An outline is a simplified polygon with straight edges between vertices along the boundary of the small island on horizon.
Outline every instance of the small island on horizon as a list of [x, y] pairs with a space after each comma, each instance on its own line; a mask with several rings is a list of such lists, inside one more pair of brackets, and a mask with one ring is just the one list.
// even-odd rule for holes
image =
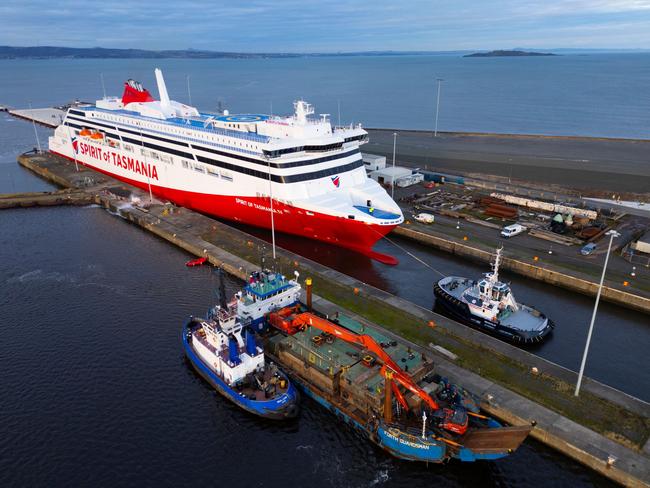
[[525, 51], [519, 50], [494, 50], [487, 52], [478, 52], [470, 54], [465, 55], [462, 57], [509, 57], [532, 56], [557, 56], [557, 54], [550, 53], [534, 52]]

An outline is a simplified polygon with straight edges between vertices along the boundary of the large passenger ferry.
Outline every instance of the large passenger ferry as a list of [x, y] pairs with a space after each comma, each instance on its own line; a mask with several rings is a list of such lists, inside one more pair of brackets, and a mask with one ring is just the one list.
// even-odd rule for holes
[[359, 251], [385, 262], [394, 263], [394, 258], [371, 251], [375, 242], [403, 221], [401, 210], [378, 183], [366, 176], [359, 147], [367, 141], [367, 132], [359, 126], [333, 127], [325, 113], [315, 118], [313, 106], [302, 100], [294, 102], [294, 114], [290, 116], [215, 114], [201, 113], [194, 107], [170, 100], [161, 70], [155, 69], [160, 100], [156, 100], [135, 80], [127, 80], [122, 97], [105, 97], [94, 104], [71, 107], [49, 141], [50, 151], [95, 169], [183, 206], [214, 216], [287, 233], [303, 236]]

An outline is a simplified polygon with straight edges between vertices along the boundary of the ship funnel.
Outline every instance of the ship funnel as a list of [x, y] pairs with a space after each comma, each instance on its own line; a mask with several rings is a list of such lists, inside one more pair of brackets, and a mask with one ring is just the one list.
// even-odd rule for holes
[[247, 352], [249, 356], [254, 357], [253, 356], [257, 355], [257, 345], [255, 340], [254, 333], [249, 329], [251, 328], [247, 328], [246, 331], [246, 352]]
[[229, 344], [228, 348], [229, 352], [229, 360], [233, 365], [237, 365], [241, 363], [241, 360], [239, 356], [238, 345], [237, 339], [231, 335], [229, 338]]
[[161, 104], [164, 108], [166, 106], [170, 106], [170, 101], [166, 87], [162, 72], [159, 68], [155, 68], [155, 73]]

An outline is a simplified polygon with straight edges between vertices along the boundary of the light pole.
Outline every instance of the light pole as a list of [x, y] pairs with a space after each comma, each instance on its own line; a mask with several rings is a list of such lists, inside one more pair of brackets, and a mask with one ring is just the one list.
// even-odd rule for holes
[[593, 330], [596, 315], [605, 275], [613, 239], [620, 236], [620, 234], [614, 230], [610, 230], [605, 234], [610, 236], [607, 252], [599, 285], [588, 334], [584, 352], [583, 355], [580, 369], [574, 395], [579, 397], [579, 392], [582, 380], [587, 357]]
[[396, 147], [396, 142], [397, 134], [395, 131], [393, 134], [394, 138], [393, 151], [393, 162], [392, 160], [393, 174], [391, 180], [391, 198], [394, 199], [395, 174], [395, 169]]
[[272, 187], [271, 168], [271, 164], [270, 159], [267, 158], [268, 167], [269, 189], [270, 202], [271, 220], [272, 244], [272, 251], [273, 255], [274, 265], [275, 267], [276, 253], [275, 241], [274, 218], [273, 198]]
[[440, 102], [441, 82], [445, 80], [438, 78], [437, 78], [438, 89], [437, 90], [437, 96], [436, 111], [435, 124], [434, 137], [437, 137], [438, 127], [439, 110]]

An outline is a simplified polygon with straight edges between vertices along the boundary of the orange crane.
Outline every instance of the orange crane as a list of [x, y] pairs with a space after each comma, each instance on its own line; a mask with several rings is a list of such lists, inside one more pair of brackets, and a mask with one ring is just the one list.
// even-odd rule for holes
[[[359, 345], [376, 355], [383, 364], [381, 371], [382, 376], [388, 378], [387, 369], [391, 372], [390, 377], [423, 400], [433, 411], [443, 411], [441, 426], [447, 430], [463, 435], [469, 426], [467, 416], [464, 412], [458, 415], [456, 411], [448, 408], [443, 409], [399, 367], [399, 366], [372, 336], [365, 334], [358, 334], [309, 312], [292, 315], [296, 308], [288, 307], [269, 314], [269, 320], [272, 325], [291, 335], [303, 330], [308, 326], [316, 328], [346, 342]], [[405, 411], [409, 410], [408, 403], [395, 383], [390, 381], [392, 391]]]

